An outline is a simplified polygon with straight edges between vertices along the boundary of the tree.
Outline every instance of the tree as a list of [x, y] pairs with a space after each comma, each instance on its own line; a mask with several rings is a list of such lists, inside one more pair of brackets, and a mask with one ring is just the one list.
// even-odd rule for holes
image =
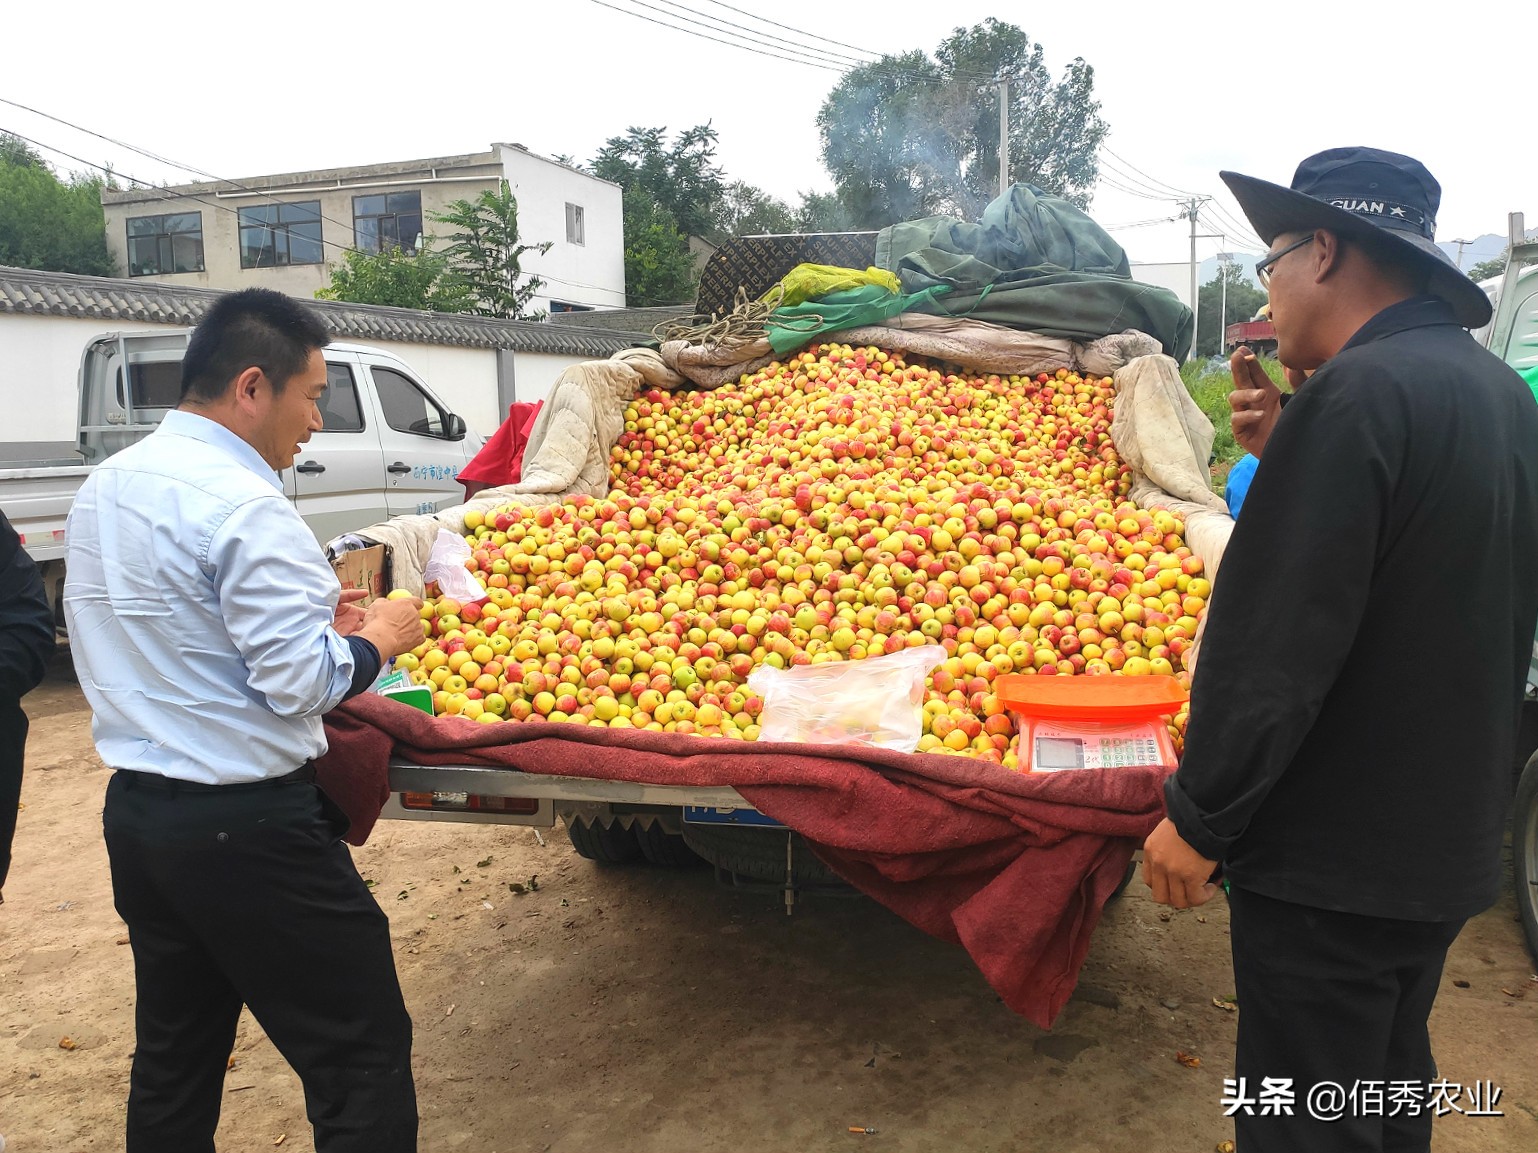
[[406, 308], [438, 312], [468, 312], [473, 302], [469, 289], [450, 272], [447, 256], [431, 249], [430, 243], [424, 243], [414, 255], [408, 255], [396, 246], [374, 254], [355, 249], [347, 251], [341, 264], [330, 266], [331, 283], [314, 294], [319, 299]]
[[999, 121], [998, 81], [1008, 81], [1010, 181], [1029, 183], [1085, 207], [1098, 174], [1097, 152], [1108, 130], [1093, 96], [1093, 68], [1077, 57], [1054, 84], [1043, 61], [1043, 50], [1015, 26], [991, 18], [969, 29], [959, 28], [937, 48], [934, 60], [917, 50], [854, 69], [833, 89], [817, 115], [823, 161], [834, 181], [837, 196], [857, 228], [874, 228], [941, 212], [973, 221], [997, 194]]
[[1467, 271], [1467, 277], [1477, 283], [1490, 279], [1501, 277], [1505, 271], [1509, 255], [1509, 246], [1496, 257], [1476, 264]]
[[696, 268], [688, 243], [670, 212], [654, 200], [646, 189], [636, 184], [625, 192], [623, 201], [624, 253], [627, 303], [636, 308], [692, 302], [695, 296]]
[[592, 174], [620, 185], [626, 191], [639, 186], [672, 217], [678, 230], [686, 236], [709, 237], [716, 225], [726, 186], [722, 170], [715, 164], [716, 132], [707, 122], [680, 132], [671, 146], [666, 143], [667, 128], [630, 128], [625, 135], [609, 138], [591, 165]]
[[796, 212], [796, 232], [844, 232], [858, 230], [855, 220], [836, 193], [802, 192], [801, 202]]
[[520, 243], [517, 202], [506, 180], [501, 180], [497, 189], [484, 190], [474, 202], [462, 199], [450, 203], [442, 214], [434, 214], [432, 220], [457, 230], [445, 251], [450, 276], [467, 290], [469, 305], [464, 311], [484, 316], [526, 320], [543, 319], [544, 311], [526, 311], [528, 304], [545, 282], [521, 269], [521, 260], [529, 251], [544, 255], [554, 244], [549, 241], [530, 244]]
[[50, 271], [109, 276], [117, 271], [107, 248], [101, 192], [110, 183], [103, 178], [74, 175], [62, 181], [37, 151], [15, 136], [0, 132], [0, 264]]
[[718, 209], [717, 226], [725, 236], [741, 236], [763, 234], [783, 234], [797, 231], [796, 215], [787, 204], [742, 181], [735, 181], [726, 186]]
[[1221, 355], [1223, 351], [1223, 333], [1226, 325], [1253, 317], [1268, 300], [1268, 295], [1250, 282], [1236, 262], [1219, 265], [1219, 274], [1199, 288], [1196, 356], [1201, 357]]

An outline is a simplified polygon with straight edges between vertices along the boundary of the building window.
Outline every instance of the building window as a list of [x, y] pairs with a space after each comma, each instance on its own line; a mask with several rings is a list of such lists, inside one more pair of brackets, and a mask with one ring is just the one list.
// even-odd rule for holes
[[556, 300], [551, 300], [548, 311], [553, 314], [558, 313], [594, 311], [592, 306]]
[[420, 191], [413, 191], [353, 197], [353, 205], [356, 248], [369, 253], [383, 252], [398, 247], [408, 256], [416, 253], [423, 222]]
[[570, 203], [565, 204], [567, 241], [572, 244], [585, 245], [584, 211], [582, 206]]
[[316, 201], [269, 204], [239, 209], [241, 268], [252, 268], [321, 263], [323, 259], [320, 202]]
[[201, 212], [128, 217], [127, 227], [129, 276], [146, 276], [205, 271]]

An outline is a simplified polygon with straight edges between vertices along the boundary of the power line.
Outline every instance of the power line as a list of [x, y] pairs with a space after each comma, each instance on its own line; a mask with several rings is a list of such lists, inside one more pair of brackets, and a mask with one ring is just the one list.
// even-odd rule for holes
[[[715, 6], [738, 14], [760, 23], [769, 25], [805, 37], [813, 37], [812, 33], [783, 24], [716, 0], [705, 0]], [[817, 36], [828, 43], [852, 52], [873, 56], [879, 61], [883, 56], [870, 50], [830, 39], [822, 35]]]
[[1103, 143], [1100, 150], [1110, 156], [1113, 160], [1151, 184], [1169, 191], [1177, 198], [1190, 198], [1194, 193], [1176, 188], [1149, 175], [1113, 151]]
[[[660, 19], [602, 0], [590, 0], [594, 4], [670, 30], [693, 36], [718, 44], [774, 59], [821, 69], [846, 76], [857, 70], [894, 79], [916, 80], [912, 74], [874, 62], [854, 65], [827, 63], [820, 59], [809, 59], [803, 55], [788, 56], [774, 50], [776, 46], [754, 38], [754, 34], [733, 32], [668, 12], [642, 0], [630, 0], [636, 5], [657, 13], [667, 19]], [[958, 71], [951, 73], [951, 78], [963, 78], [979, 84], [996, 82], [997, 76]], [[673, 23], [668, 20], [678, 20], [727, 35], [740, 37], [735, 40], [728, 40]], [[801, 45], [792, 45], [794, 52], [803, 53], [807, 50]]]
[[[709, 23], [703, 24], [688, 17], [664, 13], [670, 17], [714, 31], [718, 30], [727, 35], [751, 40], [779, 50], [787, 49], [802, 53], [810, 53], [821, 59], [842, 68], [849, 68], [848, 62], [837, 54], [811, 44], [797, 43], [771, 33], [760, 33], [723, 18], [713, 16], [672, 0], [658, 0], [667, 7], [696, 16]], [[653, 11], [661, 11], [642, 0], [633, 1]]]
[[590, 0], [596, 5], [654, 24], [722, 45], [760, 55], [842, 74], [846, 74], [850, 69], [822, 63], [812, 60], [784, 55], [745, 44], [722, 39], [673, 24], [600, 0]]

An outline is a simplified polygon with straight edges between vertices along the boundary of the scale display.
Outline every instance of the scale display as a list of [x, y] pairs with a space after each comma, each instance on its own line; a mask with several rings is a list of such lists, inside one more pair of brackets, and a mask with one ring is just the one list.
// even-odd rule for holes
[[1142, 733], [1110, 735], [1047, 733], [1035, 731], [1030, 765], [1037, 771], [1053, 771], [1159, 765], [1163, 759], [1157, 738], [1145, 729]]

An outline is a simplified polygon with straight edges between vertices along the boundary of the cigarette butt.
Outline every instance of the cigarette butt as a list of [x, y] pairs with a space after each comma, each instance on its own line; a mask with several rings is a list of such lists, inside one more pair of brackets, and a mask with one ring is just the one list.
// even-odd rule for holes
[[875, 1134], [877, 1131], [874, 1127], [850, 1126], [848, 1132], [856, 1134]]

